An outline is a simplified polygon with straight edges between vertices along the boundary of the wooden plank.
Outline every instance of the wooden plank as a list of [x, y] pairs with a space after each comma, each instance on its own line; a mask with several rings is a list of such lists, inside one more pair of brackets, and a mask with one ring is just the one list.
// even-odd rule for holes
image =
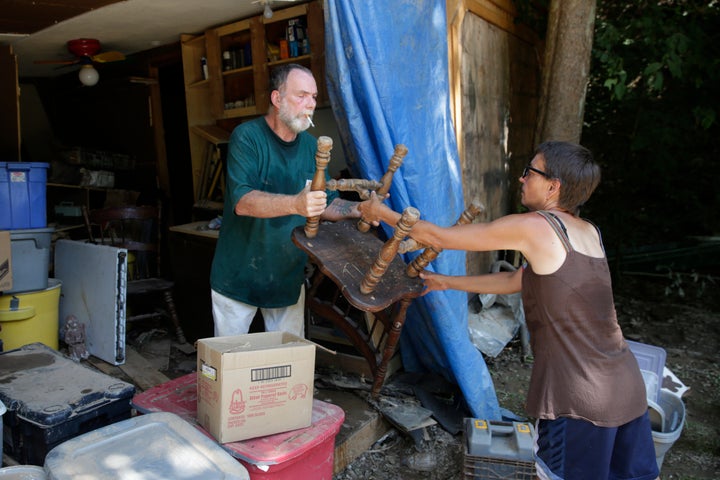
[[126, 363], [120, 366], [121, 370], [128, 375], [139, 390], [143, 391], [153, 387], [170, 381], [170, 379], [159, 371], [153, 368], [145, 358], [132, 348], [128, 346], [126, 349]]
[[321, 342], [342, 345], [348, 345], [352, 346], [352, 342], [346, 337], [338, 335], [332, 328], [315, 325], [310, 325], [308, 334], [308, 338], [312, 340], [316, 340]]
[[123, 376], [123, 373], [118, 366], [112, 365], [94, 356], [90, 356], [86, 361], [92, 366], [101, 372], [105, 374], [119, 378]]
[[0, 157], [5, 161], [20, 161], [21, 136], [17, 56], [13, 52], [11, 46], [0, 45], [0, 123], [3, 127], [0, 131]]
[[334, 464], [334, 475], [343, 470], [358, 457], [366, 451], [385, 434], [389, 431], [391, 427], [381, 414], [373, 409], [367, 402], [351, 392], [340, 390], [319, 390], [315, 397], [319, 400], [328, 402], [340, 406], [345, 411], [345, 419], [341, 428], [335, 439]]
[[225, 144], [229, 142], [230, 132], [217, 126], [213, 125], [198, 125], [191, 127], [196, 134], [204, 138], [210, 142], [216, 145], [221, 144]]
[[373, 375], [367, 362], [364, 357], [341, 353], [333, 354], [328, 353], [321, 349], [316, 349], [316, 364], [319, 366], [326, 366], [340, 369], [345, 372], [352, 373], [369, 378], [373, 378]]
[[[320, 349], [316, 349], [316, 365], [330, 367], [339, 369], [344, 372], [358, 375], [370, 379], [374, 377], [365, 358], [359, 355], [353, 355], [338, 352], [334, 354], [329, 353]], [[386, 378], [390, 377], [402, 367], [402, 363], [400, 355], [396, 354], [389, 362], [387, 366]]]

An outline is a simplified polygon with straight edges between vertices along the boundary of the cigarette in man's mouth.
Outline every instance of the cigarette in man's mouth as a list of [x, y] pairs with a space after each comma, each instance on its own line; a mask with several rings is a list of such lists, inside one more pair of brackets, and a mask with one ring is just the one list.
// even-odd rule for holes
[[308, 114], [306, 115], [311, 127], [315, 127], [315, 126], [312, 120], [311, 115]]

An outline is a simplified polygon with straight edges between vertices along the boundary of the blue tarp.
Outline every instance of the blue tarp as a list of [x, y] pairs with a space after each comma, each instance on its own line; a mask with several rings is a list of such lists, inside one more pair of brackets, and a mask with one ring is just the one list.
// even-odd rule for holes
[[[326, 63], [329, 95], [338, 125], [349, 168], [354, 177], [379, 180], [386, 170], [396, 144], [404, 144], [409, 151], [401, 168], [395, 173], [388, 202], [399, 213], [409, 206], [419, 209], [422, 219], [445, 226], [454, 224], [464, 209], [461, 172], [450, 113], [447, 61], [447, 33], [445, 0], [409, 0], [394, 2], [362, 2], [351, 0], [326, 0]], [[431, 292], [412, 302], [401, 337], [401, 351], [404, 367], [408, 372], [438, 372], [458, 385], [473, 416], [488, 419], [502, 419], [491, 377], [481, 354], [471, 342], [467, 327], [467, 293], [455, 291]], [[465, 252], [443, 251], [429, 267], [432, 271], [453, 275], [465, 275]], [[420, 253], [415, 252], [405, 256], [407, 262]], [[384, 225], [386, 236], [392, 235], [392, 231]]]

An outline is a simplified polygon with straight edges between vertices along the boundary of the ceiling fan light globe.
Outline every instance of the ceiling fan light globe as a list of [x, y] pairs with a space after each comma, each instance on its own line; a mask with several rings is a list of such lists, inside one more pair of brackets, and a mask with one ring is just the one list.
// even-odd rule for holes
[[95, 68], [91, 65], [83, 65], [78, 73], [78, 77], [81, 83], [86, 86], [93, 86], [97, 84], [99, 80], [99, 74]]

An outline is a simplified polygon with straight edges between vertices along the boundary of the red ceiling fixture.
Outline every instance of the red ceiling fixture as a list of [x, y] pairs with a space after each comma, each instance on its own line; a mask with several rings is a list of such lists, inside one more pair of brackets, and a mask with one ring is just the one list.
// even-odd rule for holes
[[100, 52], [100, 42], [96, 39], [81, 38], [68, 41], [67, 43], [67, 47], [70, 52], [77, 57], [83, 57], [81, 56], [91, 57]]
[[77, 75], [84, 86], [91, 86], [96, 85], [99, 79], [99, 74], [92, 64], [97, 63], [104, 63], [125, 60], [125, 55], [120, 52], [115, 51], [101, 52], [101, 46], [99, 40], [86, 38], [78, 38], [67, 42], [67, 49], [76, 58], [69, 60], [46, 60], [36, 61], [33, 63], [41, 64], [81, 65], [81, 68]]

